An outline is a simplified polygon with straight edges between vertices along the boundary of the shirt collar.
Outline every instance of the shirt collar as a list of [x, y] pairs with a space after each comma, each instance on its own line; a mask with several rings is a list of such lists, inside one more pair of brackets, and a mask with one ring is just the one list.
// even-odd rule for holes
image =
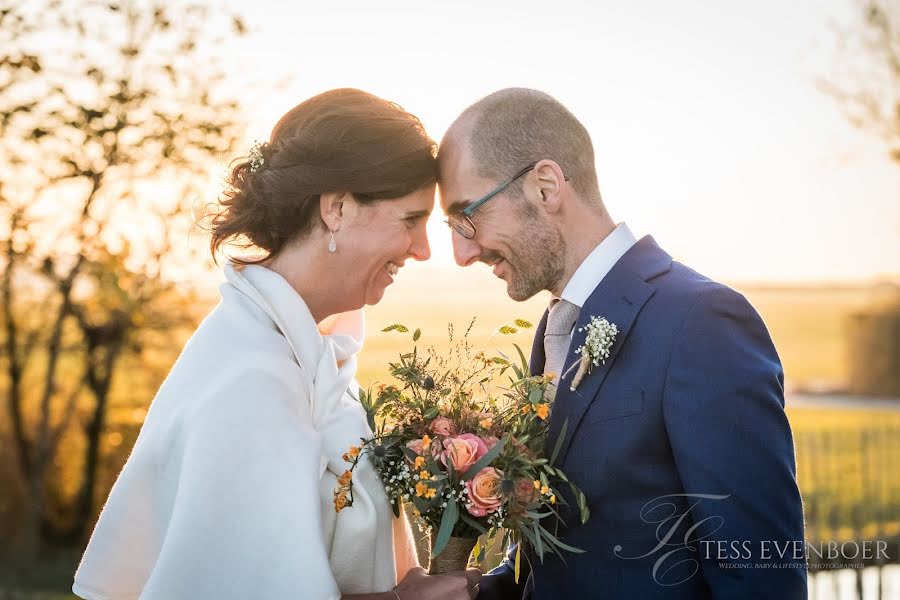
[[563, 290], [561, 298], [582, 308], [595, 289], [618, 261], [637, 241], [635, 237], [625, 222], [619, 224], [609, 235], [598, 244], [579, 266]]

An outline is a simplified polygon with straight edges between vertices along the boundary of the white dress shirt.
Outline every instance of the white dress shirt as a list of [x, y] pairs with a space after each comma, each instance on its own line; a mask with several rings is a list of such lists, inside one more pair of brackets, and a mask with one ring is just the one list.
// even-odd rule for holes
[[561, 298], [579, 307], [583, 307], [587, 300], [596, 288], [619, 260], [637, 241], [635, 237], [625, 222], [619, 224], [606, 238], [601, 241], [579, 266], [563, 290]]

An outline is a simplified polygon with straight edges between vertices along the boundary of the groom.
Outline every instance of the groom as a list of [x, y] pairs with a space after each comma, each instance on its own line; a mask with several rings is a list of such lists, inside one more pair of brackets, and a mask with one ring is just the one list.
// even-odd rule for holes
[[[481, 580], [480, 599], [636, 599], [775, 598], [786, 600], [806, 597], [803, 512], [796, 480], [792, 433], [784, 411], [782, 367], [765, 325], [743, 296], [673, 260], [649, 235], [637, 241], [625, 223], [616, 224], [602, 202], [596, 176], [592, 143], [586, 129], [564, 106], [546, 94], [528, 89], [503, 89], [475, 103], [454, 122], [440, 144], [440, 198], [452, 230], [455, 259], [462, 267], [484, 261], [507, 285], [508, 296], [521, 302], [546, 289], [554, 296], [538, 327], [531, 356], [532, 372], [556, 374], [548, 448], [562, 438], [557, 463], [586, 494], [592, 518], [582, 526], [573, 507], [563, 509], [562, 541], [586, 551], [560, 558], [528, 556], [517, 584], [510, 559]], [[574, 384], [580, 349], [594, 316], [617, 326], [607, 358]]]

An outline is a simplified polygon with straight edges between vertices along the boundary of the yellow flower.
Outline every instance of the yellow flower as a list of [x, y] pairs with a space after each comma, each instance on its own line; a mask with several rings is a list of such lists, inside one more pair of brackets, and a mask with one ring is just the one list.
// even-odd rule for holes
[[547, 485], [542, 485], [540, 489], [540, 493], [544, 495], [546, 495], [550, 494], [550, 489]]
[[556, 377], [556, 373], [552, 372], [545, 373], [545, 377], [548, 382], [552, 382]]
[[555, 504], [556, 502], [556, 496], [552, 494], [550, 496], [550, 502], [551, 504]]
[[429, 448], [431, 443], [431, 439], [427, 434], [423, 436], [422, 441], [422, 453], [426, 452]]
[[528, 413], [531, 409], [531, 405], [530, 404], [526, 404], [521, 407], [521, 413], [524, 414]]
[[492, 425], [493, 423], [493, 419], [491, 418], [486, 418], [479, 421], [479, 426], [485, 429], [489, 429]]
[[426, 490], [424, 495], [426, 499], [430, 499], [435, 497], [436, 495], [436, 489], [430, 487]]
[[338, 480], [338, 484], [342, 487], [346, 487], [351, 481], [352, 477], [352, 473], [349, 469], [342, 474]]
[[425, 495], [429, 489], [429, 486], [423, 482], [418, 482], [415, 487], [417, 497], [421, 497]]
[[419, 475], [420, 479], [425, 480], [429, 479], [430, 475], [429, 471], [425, 470], [424, 470], [419, 473]]
[[533, 484], [535, 489], [541, 489], [541, 484], [540, 480], [534, 480]]
[[422, 456], [417, 456], [415, 460], [415, 465], [414, 465], [416, 469], [420, 469], [425, 465], [426, 461], [426, 459]]
[[537, 416], [542, 420], [546, 420], [549, 414], [549, 404], [545, 403], [541, 403], [537, 405], [536, 412]]

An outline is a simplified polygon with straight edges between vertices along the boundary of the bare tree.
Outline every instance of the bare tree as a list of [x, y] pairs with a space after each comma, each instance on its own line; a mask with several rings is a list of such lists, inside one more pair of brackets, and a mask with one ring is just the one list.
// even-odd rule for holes
[[[229, 66], [220, 52], [229, 37], [245, 35], [246, 27], [238, 16], [191, 1], [80, 2], [0, 0], [0, 164], [6, 165], [0, 173], [0, 328], [6, 409], [19, 470], [27, 495], [24, 528], [27, 552], [33, 554], [48, 537], [82, 537], [93, 513], [97, 468], [111, 385], [122, 354], [139, 349], [142, 332], [150, 328], [166, 330], [185, 318], [166, 304], [179, 292], [167, 270], [190, 258], [190, 249], [171, 233], [190, 230], [192, 199], [207, 185], [212, 164], [231, 152], [240, 134], [240, 103], [223, 88]], [[84, 436], [78, 492], [67, 500], [68, 523], [62, 527], [50, 514], [48, 498], [65, 498], [50, 475], [63, 435], [74, 429]]]
[[858, 9], [857, 22], [836, 27], [835, 38], [838, 56], [832, 73], [818, 81], [820, 89], [835, 98], [844, 114], [853, 125], [876, 134], [884, 140], [891, 158], [900, 164], [900, 4], [893, 0], [857, 0]]

